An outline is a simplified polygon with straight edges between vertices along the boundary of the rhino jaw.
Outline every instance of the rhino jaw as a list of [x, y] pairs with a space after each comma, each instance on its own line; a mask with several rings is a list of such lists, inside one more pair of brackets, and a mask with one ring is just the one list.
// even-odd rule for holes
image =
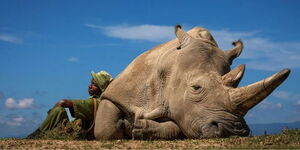
[[230, 90], [229, 94], [231, 99], [231, 101], [235, 107], [236, 112], [241, 115], [244, 116], [249, 110], [260, 102], [270, 94], [288, 77], [290, 73], [290, 69], [283, 69], [283, 70], [265, 79], [244, 87], [237, 88]]
[[212, 121], [203, 126], [202, 129], [203, 138], [223, 138], [231, 136], [248, 136], [250, 131], [249, 127], [246, 124], [244, 120], [242, 121], [244, 122], [235, 121], [237, 122], [227, 123], [220, 122], [214, 121]]
[[248, 136], [250, 131], [250, 130], [245, 121], [242, 117], [223, 111], [217, 111], [216, 113], [215, 111], [213, 116], [206, 117], [202, 117], [192, 122], [190, 128], [186, 131], [190, 131], [189, 132], [185, 132], [187, 137], [198, 139], [205, 138], [223, 138], [231, 136]]

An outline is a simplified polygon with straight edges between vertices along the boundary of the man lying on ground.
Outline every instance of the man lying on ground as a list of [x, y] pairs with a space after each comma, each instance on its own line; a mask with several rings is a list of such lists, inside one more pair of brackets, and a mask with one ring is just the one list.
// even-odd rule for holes
[[44, 132], [52, 130], [65, 120], [69, 120], [66, 112], [65, 107], [69, 109], [71, 116], [75, 118], [74, 122], [80, 126], [88, 137], [93, 137], [94, 120], [97, 108], [100, 101], [99, 98], [109, 84], [112, 80], [111, 74], [110, 76], [106, 71], [101, 71], [97, 73], [91, 72], [92, 78], [90, 85], [88, 87], [88, 92], [90, 96], [88, 99], [76, 100], [65, 99], [61, 100], [57, 103], [56, 103], [54, 107], [48, 111], [48, 115], [37, 130], [30, 134], [27, 138], [32, 139], [40, 137]]

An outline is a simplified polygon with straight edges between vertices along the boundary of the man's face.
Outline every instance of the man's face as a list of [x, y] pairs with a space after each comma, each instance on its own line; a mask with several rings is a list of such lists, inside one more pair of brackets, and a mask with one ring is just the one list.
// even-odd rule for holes
[[100, 96], [102, 92], [101, 91], [100, 89], [96, 84], [94, 80], [95, 79], [92, 79], [90, 85], [88, 87], [88, 91], [90, 96]]

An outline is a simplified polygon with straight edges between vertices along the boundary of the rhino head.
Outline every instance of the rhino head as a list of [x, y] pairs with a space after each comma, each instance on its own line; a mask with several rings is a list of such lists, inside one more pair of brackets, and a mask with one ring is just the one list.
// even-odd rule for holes
[[202, 28], [198, 30], [197, 36], [188, 34], [181, 29], [181, 26], [177, 25], [175, 28], [175, 33], [178, 39], [178, 46], [175, 53], [172, 58], [162, 58], [158, 68], [159, 76], [160, 80], [164, 80], [166, 87], [165, 93], [173, 93], [171, 94], [165, 94], [165, 99], [168, 99], [169, 117], [176, 122], [184, 134], [189, 138], [227, 137], [232, 135], [245, 136], [249, 135], [249, 129], [243, 117], [253, 107], [265, 98], [288, 77], [290, 70], [285, 69], [263, 80], [247, 86], [237, 88], [245, 70], [245, 65], [241, 65], [230, 71], [230, 66], [234, 58], [239, 56], [243, 48], [243, 43], [239, 41], [233, 43], [235, 47], [231, 50], [223, 51], [219, 49], [216, 42], [207, 30]]

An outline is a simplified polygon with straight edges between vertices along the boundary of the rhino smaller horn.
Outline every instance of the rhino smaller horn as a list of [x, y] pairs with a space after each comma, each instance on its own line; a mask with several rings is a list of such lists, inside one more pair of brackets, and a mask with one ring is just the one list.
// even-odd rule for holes
[[180, 49], [188, 45], [193, 39], [189, 34], [183, 31], [181, 26], [180, 25], [176, 25], [175, 28], [175, 33], [177, 38], [178, 38], [180, 45], [177, 49]]
[[230, 50], [225, 51], [225, 54], [228, 58], [231, 65], [232, 63], [232, 61], [241, 54], [241, 53], [243, 49], [243, 42], [240, 40], [236, 41], [231, 44], [234, 46], [236, 46]]
[[245, 65], [243, 64], [242, 64], [226, 74], [222, 76], [223, 81], [224, 85], [232, 87], [235, 87], [233, 88], [237, 87], [244, 74], [245, 69]]
[[290, 70], [291, 69], [283, 69], [283, 70], [265, 79], [247, 86], [231, 89], [229, 92], [230, 98], [232, 103], [235, 107], [236, 113], [240, 114], [240, 115], [244, 116], [249, 110], [260, 102], [270, 94], [289, 76]]

